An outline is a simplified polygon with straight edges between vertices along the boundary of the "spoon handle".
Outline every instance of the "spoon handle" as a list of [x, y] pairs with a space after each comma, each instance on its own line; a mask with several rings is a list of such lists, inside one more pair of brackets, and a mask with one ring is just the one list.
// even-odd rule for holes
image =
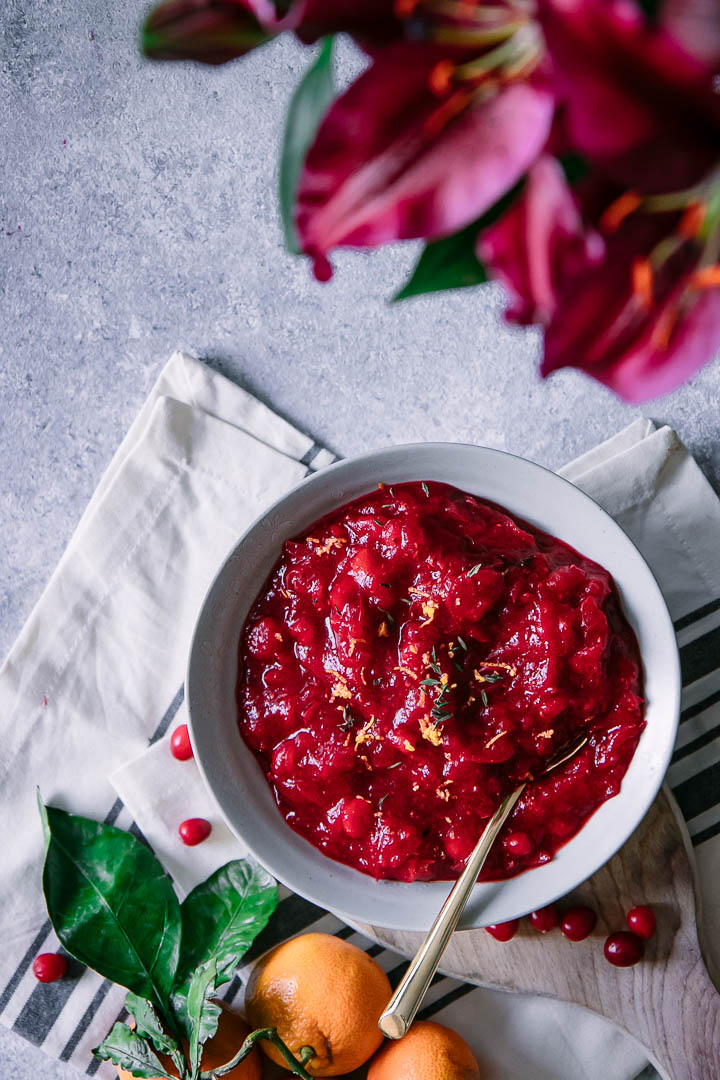
[[455, 929], [470, 896], [478, 875], [499, 832], [526, 787], [522, 784], [509, 794], [491, 817], [460, 875], [456, 881], [428, 934], [394, 993], [386, 1009], [378, 1021], [379, 1028], [388, 1038], [397, 1039], [405, 1035], [426, 993], [439, 964], [450, 937]]

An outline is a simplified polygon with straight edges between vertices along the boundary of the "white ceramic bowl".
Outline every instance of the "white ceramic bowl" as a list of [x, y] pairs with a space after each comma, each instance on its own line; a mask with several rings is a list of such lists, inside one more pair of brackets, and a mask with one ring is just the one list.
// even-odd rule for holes
[[475, 927], [502, 922], [534, 910], [565, 894], [601, 867], [630, 836], [654, 800], [669, 762], [678, 723], [680, 687], [679, 661], [672, 624], [660, 590], [644, 559], [620, 527], [592, 499], [556, 474], [518, 457], [487, 448], [454, 444], [416, 444], [380, 450], [340, 462], [310, 477], [266, 511], [241, 538], [215, 578], [200, 613], [191, 648], [187, 680], [191, 735], [197, 763], [229, 826], [262, 864], [290, 889], [352, 921], [399, 929], [426, 930], [448, 893], [448, 882], [412, 883], [377, 881], [323, 855], [285, 823], [258, 764], [238, 733], [235, 697], [238, 637], [249, 609], [280, 553], [284, 540], [302, 533], [320, 517], [377, 486], [414, 480], [439, 480], [503, 505], [513, 514], [554, 535], [610, 570], [617, 584], [627, 616], [636, 633], [644, 665], [647, 723], [619, 794], [602, 805], [582, 829], [550, 862], [504, 882], [477, 884], [460, 926]]

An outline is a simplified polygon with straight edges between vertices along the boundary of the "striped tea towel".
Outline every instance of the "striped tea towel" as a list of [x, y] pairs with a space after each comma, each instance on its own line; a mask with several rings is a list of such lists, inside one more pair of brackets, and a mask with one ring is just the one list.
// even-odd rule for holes
[[[39, 782], [45, 801], [143, 833], [184, 892], [242, 849], [222, 824], [192, 762], [178, 763], [167, 752], [168, 733], [183, 717], [182, 679], [195, 616], [215, 570], [237, 538], [260, 511], [312, 469], [328, 464], [333, 457], [240, 389], [194, 359], [173, 355], [101, 482], [59, 566], [0, 673], [3, 760], [0, 764], [0, 807], [13, 826], [5, 836], [0, 912], [0, 1020], [49, 1053], [90, 1075], [115, 1076], [89, 1054], [122, 1011], [123, 993], [71, 961], [67, 978], [55, 984], [36, 984], [29, 968], [36, 953], [57, 947], [40, 896], [41, 839], [33, 789]], [[567, 468], [564, 473], [606, 505], [639, 544], [659, 578], [677, 623], [685, 682], [683, 723], [670, 778], [694, 836], [704, 896], [706, 928], [717, 942], [720, 914], [712, 896], [720, 862], [720, 553], [720, 503], [673, 432], [639, 420], [627, 430]], [[462, 1032], [498, 1080], [567, 1080], [634, 1077], [645, 1062], [638, 1046], [599, 1019], [570, 1006], [471, 988], [441, 977], [430, 990], [425, 1009]], [[404, 968], [397, 957], [362, 940], [332, 916], [284, 890], [278, 912], [245, 961], [275, 942], [310, 927], [344, 935], [368, 948], [396, 981]], [[196, 814], [214, 820], [211, 838], [195, 849], [182, 848], [177, 839], [177, 821]], [[244, 966], [226, 992], [229, 1000], [241, 1000]]]

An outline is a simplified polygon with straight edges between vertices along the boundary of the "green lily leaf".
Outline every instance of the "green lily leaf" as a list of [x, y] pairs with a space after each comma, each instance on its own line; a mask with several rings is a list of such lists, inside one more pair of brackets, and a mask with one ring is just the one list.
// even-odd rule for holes
[[209, 1000], [216, 988], [217, 970], [215, 960], [211, 959], [196, 970], [189, 984], [186, 1006], [189, 1036], [189, 1058], [191, 1070], [191, 1080], [196, 1080], [199, 1071], [202, 1045], [216, 1033], [221, 1011], [220, 1006]]
[[113, 982], [152, 1002], [165, 1020], [169, 1013], [168, 1004], [178, 962], [181, 931], [180, 907], [169, 878], [153, 854], [132, 835], [116, 828], [40, 804], [46, 841], [43, 888], [49, 916], [60, 941], [71, 955]]
[[294, 219], [294, 207], [299, 179], [307, 152], [314, 139], [320, 123], [335, 95], [335, 89], [332, 65], [333, 37], [325, 37], [322, 42], [318, 55], [298, 86], [291, 101], [287, 117], [283, 141], [279, 174], [280, 204], [286, 249], [295, 255], [301, 252]]
[[129, 991], [125, 1000], [125, 1007], [135, 1022], [135, 1033], [142, 1038], [149, 1039], [158, 1053], [169, 1055], [177, 1054], [180, 1048], [176, 1040], [165, 1032], [156, 1011], [150, 1002]]
[[193, 971], [211, 959], [216, 963], [218, 987], [229, 981], [241, 958], [267, 923], [277, 905], [277, 885], [273, 878], [254, 861], [241, 859], [233, 861], [220, 868], [191, 892], [181, 905], [182, 931], [182, 945], [176, 981], [176, 988], [188, 987]]
[[123, 1023], [115, 1023], [110, 1033], [100, 1045], [91, 1052], [97, 1057], [110, 1062], [128, 1071], [135, 1077], [151, 1080], [160, 1077], [174, 1080], [164, 1069], [163, 1065], [143, 1038]]
[[406, 285], [393, 298], [394, 302], [423, 294], [484, 284], [488, 279], [487, 271], [475, 252], [477, 237], [482, 230], [499, 219], [517, 197], [523, 186], [522, 180], [479, 218], [452, 235], [427, 243]]

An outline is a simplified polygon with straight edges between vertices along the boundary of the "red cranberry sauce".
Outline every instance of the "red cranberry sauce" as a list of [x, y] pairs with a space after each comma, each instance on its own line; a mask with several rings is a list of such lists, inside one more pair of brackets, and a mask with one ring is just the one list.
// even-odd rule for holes
[[512, 517], [501, 508], [441, 483], [405, 483], [377, 489], [317, 522], [306, 535], [290, 541], [247, 618], [240, 643], [239, 727], [263, 766], [283, 816], [294, 829], [329, 856], [376, 877], [411, 881], [455, 878], [503, 795], [543, 765], [580, 730], [589, 734], [589, 743], [572, 761], [527, 788], [494, 848], [480, 878], [501, 879], [548, 861], [602, 803], [617, 793], [644, 726], [639, 653], [609, 573], [560, 541]]

